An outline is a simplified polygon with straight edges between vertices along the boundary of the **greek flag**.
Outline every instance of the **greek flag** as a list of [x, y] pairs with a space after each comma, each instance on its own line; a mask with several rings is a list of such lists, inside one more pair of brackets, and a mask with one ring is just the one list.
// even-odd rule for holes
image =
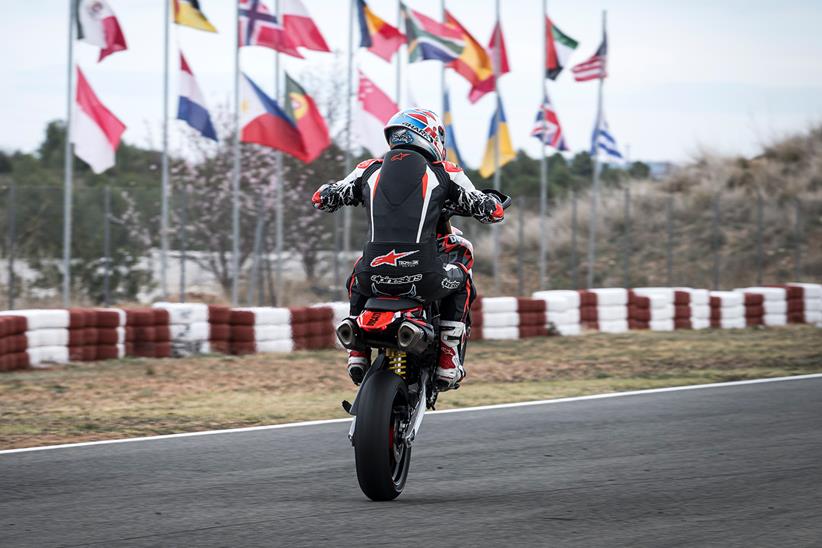
[[599, 119], [597, 124], [593, 131], [590, 154], [592, 156], [600, 155], [603, 161], [607, 162], [609, 161], [619, 162], [623, 160], [623, 157], [619, 150], [618, 144], [609, 129], [603, 113]]

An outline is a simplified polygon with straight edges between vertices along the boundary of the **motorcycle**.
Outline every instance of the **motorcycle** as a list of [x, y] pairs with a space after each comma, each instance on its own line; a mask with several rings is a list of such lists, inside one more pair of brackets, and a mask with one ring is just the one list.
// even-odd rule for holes
[[[360, 488], [366, 496], [375, 501], [393, 500], [403, 491], [410, 467], [412, 446], [419, 432], [426, 409], [434, 409], [440, 390], [433, 378], [439, 358], [439, 302], [425, 302], [415, 298], [379, 296], [368, 299], [360, 316], [345, 318], [336, 329], [337, 337], [345, 348], [352, 350], [377, 349], [377, 355], [366, 372], [353, 402], [342, 401], [343, 409], [353, 417], [348, 436], [354, 448], [357, 477]], [[450, 218], [459, 213], [445, 207], [441, 216], [442, 234], [451, 234]], [[511, 205], [511, 198], [491, 189], [482, 191], [496, 196], [504, 209]], [[470, 312], [466, 324], [466, 334], [460, 357], [463, 364], [470, 331]]]

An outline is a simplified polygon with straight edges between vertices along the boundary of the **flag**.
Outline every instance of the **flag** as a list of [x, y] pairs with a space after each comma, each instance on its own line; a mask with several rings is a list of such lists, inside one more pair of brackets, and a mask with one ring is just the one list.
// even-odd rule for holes
[[78, 39], [101, 48], [98, 62], [103, 60], [107, 56], [118, 51], [127, 50], [127, 45], [123, 32], [115, 15], [107, 3], [103, 0], [77, 0], [77, 21]]
[[186, 26], [196, 29], [216, 33], [216, 28], [212, 25], [201, 11], [198, 0], [173, 0], [174, 16], [174, 22], [179, 25]]
[[240, 116], [241, 138], [242, 142], [258, 144], [282, 151], [301, 159], [305, 156], [301, 136], [296, 124], [281, 108], [277, 102], [267, 96], [247, 75], [243, 74], [240, 91], [241, 100], [240, 105]]
[[322, 34], [314, 22], [306, 8], [301, 0], [283, 0], [282, 13], [283, 25], [287, 34], [292, 38], [296, 45], [311, 50], [325, 52], [331, 52]]
[[328, 128], [313, 99], [301, 86], [286, 73], [286, 84], [285, 88], [286, 100], [284, 107], [285, 114], [294, 122], [300, 135], [304, 153], [302, 157], [297, 157], [305, 163], [313, 162], [330, 144], [330, 138]]
[[261, 0], [239, 0], [239, 31], [240, 47], [247, 46], [257, 46], [266, 47], [299, 58], [304, 58], [297, 49], [297, 44], [278, 21], [276, 16], [272, 14]]
[[405, 24], [408, 49], [409, 62], [414, 62], [428, 60], [437, 60], [448, 63], [460, 57], [465, 46], [461, 30], [454, 26], [441, 23], [401, 4], [401, 8]]
[[546, 92], [544, 96], [543, 102], [537, 114], [535, 122], [531, 134], [545, 144], [559, 151], [564, 151], [568, 150], [556, 112]]
[[354, 126], [359, 144], [369, 151], [374, 157], [381, 156], [389, 149], [384, 134], [384, 127], [393, 115], [398, 112], [399, 108], [390, 97], [359, 70], [359, 84], [357, 96], [356, 107], [354, 114]]
[[546, 15], [546, 27], [547, 31], [546, 42], [546, 78], [553, 80], [557, 78], [567, 63], [568, 59], [576, 48], [579, 43], [565, 34], [556, 26], [550, 18]]
[[621, 162], [623, 157], [618, 148], [617, 142], [610, 132], [604, 113], [601, 113], [593, 132], [590, 153], [591, 156], [598, 156], [606, 162], [610, 160]]
[[472, 103], [478, 101], [481, 97], [495, 89], [495, 73], [500, 76], [510, 71], [502, 29], [499, 20], [494, 28], [488, 47], [488, 54], [492, 62], [492, 66], [496, 65], [497, 58], [499, 61], [499, 66], [485, 79], [473, 87], [469, 95], [469, 99]]
[[77, 69], [77, 84], [75, 102], [75, 112], [70, 133], [75, 154], [90, 166], [93, 172], [99, 174], [115, 165], [115, 152], [119, 145], [121, 136], [127, 127], [102, 104], [90, 86], [78, 65]]
[[513, 148], [501, 99], [497, 95], [497, 110], [499, 113], [499, 128], [497, 125], [497, 119], [496, 112], [492, 116], [488, 139], [483, 160], [479, 172], [483, 178], [488, 178], [495, 172], [495, 148], [498, 139], [499, 141], [499, 157], [498, 166], [501, 167], [512, 160], [516, 158], [516, 153]]
[[603, 34], [603, 40], [599, 47], [593, 56], [585, 61], [574, 66], [572, 70], [575, 80], [580, 82], [598, 79], [602, 79], [607, 77], [607, 36]]
[[360, 47], [365, 47], [374, 54], [389, 62], [395, 53], [406, 40], [405, 35], [398, 29], [377, 16], [368, 6], [364, 0], [357, 0], [357, 13], [361, 34]]
[[180, 52], [180, 70], [178, 110], [177, 118], [186, 122], [190, 126], [198, 131], [205, 137], [217, 141], [217, 136], [199, 86], [182, 52]]
[[465, 166], [458, 148], [454, 132], [453, 121], [450, 104], [449, 92], [445, 88], [443, 102], [444, 106], [443, 121], [445, 128], [446, 145], [447, 155], [447, 160], [460, 166]]
[[451, 62], [448, 66], [466, 79], [472, 86], [472, 94], [476, 87], [489, 78], [493, 78], [493, 62], [488, 52], [456, 19], [449, 11], [445, 12], [446, 23], [460, 30], [465, 46], [459, 57]]

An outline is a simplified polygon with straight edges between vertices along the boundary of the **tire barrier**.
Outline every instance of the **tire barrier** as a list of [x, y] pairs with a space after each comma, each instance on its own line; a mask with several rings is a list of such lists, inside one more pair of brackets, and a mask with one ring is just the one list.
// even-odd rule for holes
[[125, 309], [125, 329], [126, 337], [125, 350], [127, 356], [153, 358], [167, 358], [172, 356], [170, 317], [169, 311], [159, 308], [141, 308], [137, 309]]
[[0, 372], [24, 369], [30, 366], [29, 356], [27, 352], [27, 340], [25, 334], [27, 330], [27, 321], [25, 317], [19, 316], [0, 316]]
[[[0, 311], [0, 371], [8, 371], [52, 363], [113, 359], [125, 356], [160, 358], [218, 352], [237, 354], [286, 352], [340, 347], [335, 335], [335, 326], [348, 315], [349, 305], [344, 302], [329, 302], [301, 308], [252, 307], [231, 309], [225, 306], [161, 302], [147, 309], [87, 308]], [[775, 286], [738, 288], [732, 291], [711, 291], [684, 287], [598, 288], [590, 290], [549, 290], [535, 292], [531, 298], [511, 297], [477, 298], [472, 306], [472, 340], [512, 340], [553, 335], [579, 335], [583, 330], [620, 333], [630, 329], [668, 331], [676, 329], [737, 328], [805, 323], [822, 327], [822, 284], [791, 283]]]
[[[822, 284], [798, 283], [787, 284], [790, 292], [788, 296], [788, 300], [789, 320], [801, 318], [802, 323], [818, 325], [822, 325]], [[801, 305], [801, 317], [797, 310], [792, 311], [792, 309], [798, 309]]]
[[627, 289], [621, 288], [599, 288], [588, 290], [580, 290], [580, 317], [582, 326], [588, 329], [611, 333], [622, 333], [628, 331], [629, 327], [628, 314], [628, 301], [629, 293]]
[[581, 324], [580, 309], [581, 299], [579, 291], [565, 290], [549, 290], [535, 292], [531, 297], [545, 301], [547, 309], [546, 319], [549, 330], [555, 330], [559, 335], [568, 336], [580, 335], [581, 331]]
[[710, 302], [711, 312], [710, 317], [711, 327], [728, 329], [729, 328], [742, 328], [746, 327], [744, 300], [744, 294], [733, 291], [710, 291]]
[[199, 303], [176, 303], [160, 302], [154, 304], [152, 308], [166, 311], [169, 316], [169, 327], [172, 357], [182, 357], [215, 352], [222, 353], [229, 353], [230, 329], [230, 307], [203, 304]]

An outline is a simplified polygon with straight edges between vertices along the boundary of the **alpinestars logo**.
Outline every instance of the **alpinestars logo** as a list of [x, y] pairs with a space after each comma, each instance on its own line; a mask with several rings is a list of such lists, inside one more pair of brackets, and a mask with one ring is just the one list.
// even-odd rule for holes
[[395, 267], [397, 266], [397, 260], [410, 256], [419, 252], [418, 250], [397, 253], [393, 248], [390, 252], [384, 255], [376, 257], [371, 261], [370, 266], [373, 267], [377, 267], [383, 265], [387, 265]]
[[401, 152], [391, 156], [390, 160], [393, 161], [401, 161], [407, 157], [410, 156], [410, 153], [405, 153]]
[[371, 281], [377, 284], [394, 285], [400, 285], [417, 282], [422, 279], [422, 274], [416, 274], [407, 276], [395, 277], [376, 275], [371, 275]]

